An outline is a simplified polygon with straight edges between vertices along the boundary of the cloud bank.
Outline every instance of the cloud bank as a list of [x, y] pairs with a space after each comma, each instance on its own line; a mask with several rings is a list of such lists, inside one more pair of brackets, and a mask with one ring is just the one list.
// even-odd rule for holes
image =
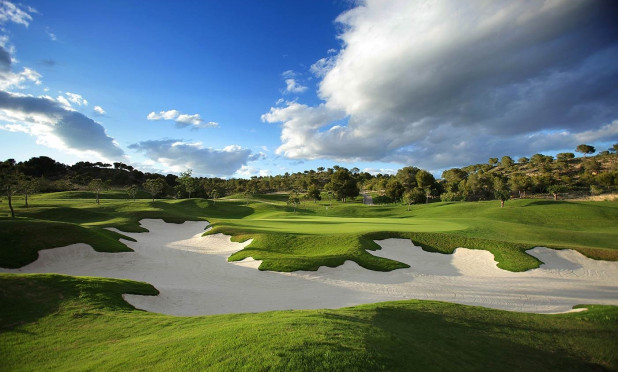
[[618, 77], [618, 3], [610, 1], [558, 0], [534, 1], [474, 1], [440, 0], [429, 2], [402, 0], [384, 1], [368, 0], [364, 4], [342, 14], [337, 20], [344, 30], [339, 36], [344, 45], [338, 53], [319, 60], [310, 69], [320, 79], [318, 95], [324, 102], [314, 107], [291, 101], [284, 107], [273, 107], [261, 117], [264, 122], [282, 123], [281, 144], [276, 153], [295, 159], [326, 158], [351, 161], [360, 160], [411, 163], [432, 169], [486, 160], [489, 156], [520, 155], [575, 147], [584, 137], [589, 141], [618, 141], [618, 91], [615, 87]]
[[62, 104], [50, 97], [36, 97], [0, 91], [0, 121], [7, 124], [0, 125], [0, 129], [16, 132], [24, 132], [37, 137], [37, 143], [61, 150], [76, 152], [93, 153], [105, 159], [119, 159], [123, 157], [124, 153], [113, 139], [107, 135], [103, 126], [82, 114], [76, 111], [69, 110]]
[[151, 160], [164, 165], [171, 171], [176, 172], [180, 172], [190, 168], [197, 174], [201, 175], [222, 176], [228, 176], [233, 174], [247, 164], [248, 162], [256, 159], [249, 149], [246, 149], [236, 145], [231, 145], [221, 149], [204, 148], [201, 143], [190, 143], [182, 140], [170, 139], [163, 140], [154, 140], [144, 141], [130, 145], [129, 148], [142, 153]]

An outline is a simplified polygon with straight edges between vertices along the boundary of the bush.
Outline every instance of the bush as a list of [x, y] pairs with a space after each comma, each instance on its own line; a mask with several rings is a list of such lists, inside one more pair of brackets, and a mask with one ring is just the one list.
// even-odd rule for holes
[[383, 195], [372, 197], [374, 205], [375, 204], [388, 204], [393, 203], [393, 200], [387, 196]]

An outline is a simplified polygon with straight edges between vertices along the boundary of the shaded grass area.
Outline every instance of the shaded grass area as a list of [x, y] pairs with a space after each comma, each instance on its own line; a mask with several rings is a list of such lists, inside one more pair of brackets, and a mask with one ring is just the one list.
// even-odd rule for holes
[[0, 219], [0, 241], [2, 242], [0, 250], [0, 266], [10, 268], [19, 268], [37, 259], [39, 250], [65, 246], [77, 243], [85, 243], [91, 245], [97, 252], [126, 252], [132, 250], [118, 240], [122, 238], [127, 240], [136, 241], [132, 238], [112, 231], [96, 228], [89, 228], [69, 223], [44, 221], [29, 219]]
[[8, 305], [0, 307], [0, 351], [3, 369], [15, 371], [26, 370], [252, 370], [290, 371], [351, 370], [357, 371], [442, 370], [537, 370], [560, 371], [617, 370], [618, 366], [616, 351], [618, 335], [618, 307], [588, 305], [588, 312], [556, 315], [523, 314], [431, 301], [408, 301], [373, 304], [335, 310], [286, 311], [194, 317], [173, 317], [135, 310], [121, 299], [121, 293], [154, 295], [157, 290], [146, 284], [123, 280], [31, 274], [27, 275], [0, 274], [0, 303]]

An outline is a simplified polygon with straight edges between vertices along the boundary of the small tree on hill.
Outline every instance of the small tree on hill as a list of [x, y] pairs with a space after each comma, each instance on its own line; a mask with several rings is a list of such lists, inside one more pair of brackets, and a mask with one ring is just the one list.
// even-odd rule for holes
[[498, 158], [489, 158], [488, 163], [490, 165], [495, 166], [498, 162]]
[[424, 170], [419, 170], [416, 174], [415, 178], [416, 178], [418, 188], [424, 188], [422, 189], [433, 186], [435, 182], [435, 180], [434, 176], [430, 173]]
[[413, 204], [418, 204], [425, 203], [426, 201], [426, 195], [424, 190], [419, 188], [415, 188], [411, 190], [406, 192], [405, 192], [402, 198], [403, 202], [408, 206], [407, 210], [409, 211], [410, 209], [410, 205]]
[[138, 190], [138, 189], [137, 185], [131, 185], [126, 188], [127, 193], [129, 197], [133, 200], [135, 200]]
[[25, 207], [27, 208], [29, 207], [28, 202], [28, 196], [38, 191], [39, 187], [39, 180], [35, 178], [25, 176], [21, 176], [18, 181], [17, 188], [24, 194], [25, 202]]
[[572, 153], [559, 153], [556, 155], [556, 159], [561, 162], [566, 162], [569, 160], [574, 158], [574, 154]]
[[504, 206], [505, 201], [509, 199], [510, 197], [510, 193], [509, 189], [505, 180], [499, 177], [495, 177], [493, 180], [494, 196], [497, 199], [501, 201], [501, 208], [505, 207]]
[[199, 186], [199, 181], [192, 177], [192, 170], [188, 169], [187, 171], [181, 173], [179, 178], [175, 181], [181, 185], [188, 194], [191, 200], [191, 193], [197, 190]]
[[216, 206], [216, 200], [220, 195], [219, 190], [215, 187], [211, 192], [211, 197], [213, 200], [213, 206]]
[[397, 179], [395, 178], [391, 178], [388, 182], [386, 186], [385, 193], [386, 196], [395, 201], [397, 201], [401, 199], [405, 191], [404, 185]]
[[89, 183], [88, 188], [91, 190], [95, 191], [96, 195], [96, 204], [100, 204], [100, 192], [108, 188], [108, 184], [99, 178], [95, 179], [94, 179]]
[[597, 150], [592, 146], [584, 144], [581, 144], [577, 146], [576, 151], [583, 154], [584, 158], [586, 157], [586, 154], [591, 154], [595, 152]]
[[350, 171], [345, 168], [339, 167], [336, 172], [335, 171], [331, 177], [330, 183], [330, 189], [336, 194], [337, 198], [346, 203], [348, 197], [355, 197], [359, 195], [360, 191], [358, 187], [356, 178], [352, 174]]
[[166, 186], [166, 182], [161, 178], [153, 178], [146, 180], [146, 181], [143, 185], [144, 189], [149, 193], [151, 194], [153, 203], [155, 201], [155, 197], [161, 193], [165, 188]]
[[509, 156], [503, 156], [501, 159], [501, 165], [506, 168], [510, 168], [514, 163], [513, 159]]
[[553, 194], [554, 200], [558, 200], [558, 197], [560, 193], [564, 193], [566, 191], [566, 187], [564, 185], [554, 184], [555, 185], [550, 185], [547, 189], [549, 193]]
[[321, 200], [321, 195], [320, 191], [317, 186], [312, 184], [313, 185], [310, 185], [307, 191], [307, 197], [308, 197], [314, 200], [314, 203], [317, 203], [318, 200]]
[[12, 204], [12, 197], [16, 187], [18, 183], [18, 175], [14, 159], [8, 159], [0, 164], [0, 186], [7, 197], [10, 211], [11, 213], [11, 218], [15, 218], [14, 210]]
[[298, 193], [295, 191], [293, 191], [289, 196], [287, 202], [288, 205], [292, 205], [294, 209], [294, 213], [295, 213], [297, 205], [300, 203], [300, 199]]

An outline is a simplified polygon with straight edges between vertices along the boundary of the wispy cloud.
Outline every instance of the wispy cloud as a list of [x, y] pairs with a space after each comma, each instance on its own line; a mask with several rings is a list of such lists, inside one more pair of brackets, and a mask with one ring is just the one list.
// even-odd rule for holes
[[201, 118], [200, 114], [192, 114], [194, 115], [184, 114], [181, 113], [177, 110], [167, 110], [169, 111], [152, 112], [147, 115], [147, 120], [174, 120], [179, 128], [182, 128], [190, 126], [193, 128], [204, 128], [217, 127], [218, 123], [211, 121], [207, 122]]
[[105, 115], [106, 113], [106, 111], [100, 106], [94, 106], [93, 110], [96, 114], [101, 115]]
[[12, 22], [23, 25], [28, 27], [33, 18], [30, 13], [37, 13], [35, 8], [30, 7], [26, 7], [24, 11], [22, 4], [16, 5], [11, 2], [4, 0], [0, 1], [0, 2], [0, 23]]
[[65, 94], [70, 102], [71, 102], [78, 105], [79, 106], [86, 106], [88, 105], [88, 101], [78, 94], [69, 92], [65, 92]]
[[293, 93], [301, 93], [307, 90], [307, 87], [300, 84], [296, 82], [296, 80], [292, 78], [290, 78], [285, 80], [286, 86], [286, 92]]
[[46, 31], [45, 31], [49, 38], [53, 41], [57, 41], [57, 35], [55, 33], [51, 32], [49, 28], [46, 28]]

